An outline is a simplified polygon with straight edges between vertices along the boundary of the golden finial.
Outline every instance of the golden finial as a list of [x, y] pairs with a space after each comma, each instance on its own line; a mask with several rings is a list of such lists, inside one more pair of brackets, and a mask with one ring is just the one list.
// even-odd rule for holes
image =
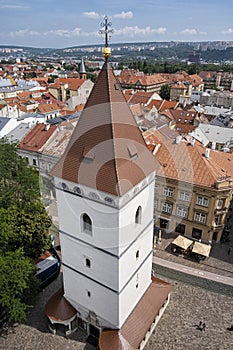
[[108, 42], [110, 38], [110, 34], [113, 33], [113, 29], [110, 29], [108, 28], [112, 26], [112, 23], [108, 21], [108, 17], [106, 16], [104, 17], [104, 21], [105, 22], [101, 23], [102, 28], [103, 27], [105, 28], [99, 31], [99, 33], [105, 35], [105, 46], [102, 51], [103, 56], [105, 59], [107, 61], [111, 55], [111, 50], [108, 46]]

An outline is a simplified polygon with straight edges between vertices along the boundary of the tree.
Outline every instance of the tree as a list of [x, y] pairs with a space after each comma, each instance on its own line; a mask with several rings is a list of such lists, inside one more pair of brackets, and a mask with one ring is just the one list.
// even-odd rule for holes
[[160, 90], [160, 94], [161, 98], [166, 100], [170, 100], [170, 86], [167, 84], [166, 84], [162, 86]]
[[38, 172], [34, 169], [27, 166], [25, 159], [20, 158], [17, 152], [16, 144], [9, 144], [6, 140], [2, 139], [0, 141], [0, 207], [7, 208], [15, 204], [16, 203], [21, 206], [24, 206], [25, 203], [29, 203], [40, 199], [39, 182], [39, 176]]
[[0, 209], [0, 243], [1, 249], [5, 252], [18, 250], [16, 249], [22, 248], [26, 256], [32, 259], [35, 259], [42, 254], [45, 250], [50, 248], [51, 242], [48, 233], [49, 228], [51, 225], [51, 220], [46, 211], [42, 203], [38, 201], [39, 202], [30, 203], [30, 205], [25, 204], [24, 208], [16, 205], [12, 206], [7, 209]]
[[34, 299], [38, 285], [35, 276], [35, 264], [33, 260], [51, 246], [48, 230], [51, 225], [51, 221], [40, 199], [39, 180], [39, 176], [37, 171], [27, 165], [25, 160], [20, 158], [18, 154], [16, 145], [10, 144], [5, 140], [0, 140], [0, 277], [0, 325], [4, 323], [8, 324], [25, 319], [27, 310], [30, 308]]
[[0, 250], [0, 276], [1, 274], [0, 283], [0, 324], [9, 324], [17, 321], [22, 321], [26, 319], [26, 313], [29, 309], [29, 305], [33, 303], [38, 283], [35, 277], [35, 266], [31, 262], [29, 258], [25, 257], [24, 253], [22, 249], [19, 249], [13, 252], [8, 252], [4, 254]]

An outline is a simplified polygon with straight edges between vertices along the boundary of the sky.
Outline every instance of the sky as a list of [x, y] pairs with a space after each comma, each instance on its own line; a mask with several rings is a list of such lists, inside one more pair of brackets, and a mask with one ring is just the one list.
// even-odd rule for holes
[[97, 33], [101, 28], [101, 24], [105, 15], [109, 16], [114, 31], [109, 43], [134, 42], [163, 41], [208, 41], [223, 40], [228, 41], [233, 40], [233, 0], [227, 0], [101, 0], [97, 1], [91, 0], [0, 0], [0, 45], [10, 45], [40, 47], [63, 48], [73, 46], [99, 44], [103, 43], [103, 38]]

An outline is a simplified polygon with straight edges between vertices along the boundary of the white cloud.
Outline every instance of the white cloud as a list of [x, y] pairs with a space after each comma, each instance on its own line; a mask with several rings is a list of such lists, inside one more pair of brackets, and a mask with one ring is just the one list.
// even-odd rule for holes
[[197, 35], [198, 33], [198, 31], [196, 29], [192, 28], [191, 29], [187, 28], [183, 30], [180, 32], [180, 34], [185, 35]]
[[228, 28], [227, 30], [220, 32], [223, 34], [233, 34], [233, 28]]
[[31, 8], [29, 6], [17, 5], [4, 4], [0, 4], [0, 9], [12, 9], [10, 10], [17, 9], [15, 10], [20, 9], [27, 9]]
[[129, 26], [116, 30], [114, 30], [114, 35], [134, 37], [139, 36], [144, 36], [153, 34], [157, 34], [162, 35], [166, 33], [167, 29], [164, 27], [160, 27], [156, 29], [154, 29], [149, 26], [144, 28], [139, 28], [138, 26], [128, 27]]
[[84, 37], [99, 36], [98, 32], [86, 32], [77, 27], [78, 28], [70, 29], [65, 29], [63, 28], [46, 31], [39, 32], [37, 31], [26, 29], [21, 29], [14, 31], [6, 33], [0, 32], [0, 36], [9, 36], [13, 38], [17, 37], [36, 36], [46, 37], [53, 36], [68, 38], [77, 37]]
[[13, 32], [11, 32], [8, 34], [12, 37], [25, 37], [27, 35], [34, 36], [38, 36], [42, 34], [40, 33], [32, 30], [26, 29], [21, 29]]
[[93, 11], [91, 12], [84, 12], [82, 15], [87, 18], [92, 19], [98, 19], [102, 17], [101, 15]]
[[85, 33], [82, 33], [80, 28], [75, 28], [72, 30], [64, 29], [60, 29], [52, 30], [45, 32], [44, 35], [52, 35], [64, 37], [76, 37], [81, 35]]
[[131, 11], [126, 12], [122, 11], [121, 13], [113, 15], [114, 18], [123, 19], [129, 19], [133, 18], [133, 12]]

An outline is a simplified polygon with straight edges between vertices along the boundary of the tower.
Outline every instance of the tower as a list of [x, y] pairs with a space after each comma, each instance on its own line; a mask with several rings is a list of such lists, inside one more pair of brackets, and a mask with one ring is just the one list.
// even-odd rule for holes
[[80, 76], [81, 79], [85, 80], [86, 78], [86, 71], [84, 62], [83, 57], [81, 60], [79, 72]]
[[[153, 311], [142, 337], [137, 342], [137, 347], [142, 341], [160, 309], [167, 299], [170, 289], [166, 289], [166, 295], [156, 306], [158, 310], [148, 304], [155, 292], [154, 284], [151, 277], [152, 255], [155, 160], [147, 148], [140, 131], [126, 102], [119, 83], [109, 63], [110, 51], [107, 45], [103, 51], [105, 62], [91, 93], [65, 152], [52, 171], [55, 181], [57, 197], [64, 282], [64, 298], [77, 312], [78, 322], [94, 335], [101, 333], [101, 349], [109, 349], [108, 335], [104, 330], [111, 329], [118, 343], [120, 332], [138, 307], [148, 308], [147, 317]], [[108, 23], [105, 17], [105, 33], [108, 34]], [[50, 308], [50, 312], [46, 312], [50, 320], [53, 312]]]

